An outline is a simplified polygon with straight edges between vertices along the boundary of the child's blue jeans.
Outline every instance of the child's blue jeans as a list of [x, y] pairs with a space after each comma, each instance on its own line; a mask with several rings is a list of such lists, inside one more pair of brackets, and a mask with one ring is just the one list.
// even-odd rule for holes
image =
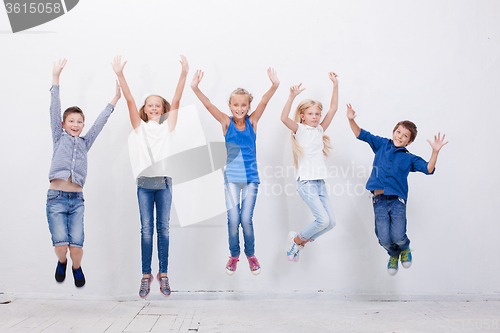
[[304, 241], [313, 241], [320, 236], [333, 228], [336, 223], [334, 214], [328, 195], [324, 179], [312, 180], [300, 180], [300, 177], [297, 181], [297, 187], [298, 193], [311, 210], [316, 220], [307, 225], [299, 234], [299, 238]]
[[58, 246], [67, 245], [75, 247], [83, 247], [84, 237], [84, 197], [82, 192], [68, 192], [49, 189], [47, 193], [46, 211], [49, 228], [51, 233], [53, 246]]
[[142, 264], [142, 274], [151, 274], [151, 266], [153, 247], [154, 223], [154, 207], [156, 203], [156, 220], [157, 242], [159, 265], [159, 273], [167, 273], [168, 267], [169, 243], [169, 224], [172, 196], [172, 180], [168, 177], [149, 178], [155, 180], [157, 186], [141, 187], [141, 182], [139, 178], [137, 192], [140, 212], [141, 226], [141, 242]]
[[410, 240], [408, 238], [406, 234], [406, 226], [407, 222], [406, 215], [406, 201], [395, 195], [386, 195], [382, 194], [373, 197], [373, 203], [375, 218], [375, 232], [379, 240], [380, 245], [386, 249], [389, 255], [394, 257], [398, 257], [401, 251], [409, 249]]
[[[232, 257], [236, 257], [240, 254], [239, 233], [239, 226], [241, 223], [245, 245], [244, 252], [247, 257], [253, 256], [255, 252], [254, 244], [255, 246], [253, 223], [252, 219], [257, 196], [259, 184], [254, 182], [244, 183], [235, 183], [229, 182], [225, 184], [225, 194], [228, 222], [228, 233], [229, 249]], [[240, 203], [240, 197], [241, 199], [241, 206]]]

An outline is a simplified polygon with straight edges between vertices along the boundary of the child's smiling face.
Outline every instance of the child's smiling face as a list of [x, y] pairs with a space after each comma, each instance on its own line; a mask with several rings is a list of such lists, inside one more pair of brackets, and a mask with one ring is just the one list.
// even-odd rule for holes
[[63, 129], [68, 133], [74, 137], [78, 137], [81, 133], [84, 127], [84, 120], [81, 114], [77, 113], [71, 113], [67, 115], [65, 120], [62, 124]]
[[248, 97], [244, 95], [237, 94], [232, 96], [229, 105], [229, 107], [233, 115], [233, 117], [238, 118], [244, 118], [247, 114], [250, 108], [250, 103]]
[[397, 148], [401, 148], [405, 147], [410, 144], [411, 144], [410, 137], [411, 139], [411, 132], [407, 129], [404, 127], [400, 125], [393, 133], [393, 140], [394, 144]]
[[147, 98], [144, 108], [144, 112], [147, 116], [149, 121], [157, 118], [159, 117], [165, 112], [162, 99], [156, 96], [151, 96]]
[[318, 124], [321, 119], [321, 110], [317, 105], [313, 105], [309, 107], [301, 114], [300, 115], [303, 123], [304, 123], [309, 126], [313, 127], [317, 127]]

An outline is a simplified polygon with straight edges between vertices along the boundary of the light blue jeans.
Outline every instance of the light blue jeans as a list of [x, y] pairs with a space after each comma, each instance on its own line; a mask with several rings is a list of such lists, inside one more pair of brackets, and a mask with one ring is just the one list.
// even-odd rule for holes
[[83, 247], [84, 239], [84, 197], [82, 192], [68, 192], [50, 189], [47, 193], [46, 211], [49, 228], [51, 233], [53, 246], [57, 246], [68, 245], [74, 247]]
[[373, 203], [375, 218], [375, 232], [381, 246], [384, 247], [390, 256], [398, 257], [401, 251], [409, 249], [410, 241], [406, 234], [406, 227], [407, 223], [406, 214], [406, 201], [395, 195], [386, 195], [382, 194], [373, 197]]
[[239, 227], [241, 223], [244, 239], [244, 252], [247, 257], [253, 256], [255, 252], [254, 248], [255, 244], [253, 224], [252, 218], [257, 196], [259, 184], [254, 182], [246, 183], [233, 183], [229, 182], [225, 184], [225, 194], [228, 222], [228, 237], [230, 253], [232, 257], [236, 257], [240, 255], [239, 232]]
[[336, 223], [331, 204], [328, 195], [324, 179], [314, 180], [307, 180], [303, 181], [299, 178], [297, 181], [297, 189], [301, 197], [311, 210], [316, 220], [307, 225], [299, 234], [299, 238], [304, 241], [313, 241], [334, 227]]
[[172, 180], [168, 177], [156, 177], [151, 179], [155, 179], [157, 183], [156, 186], [148, 186], [152, 188], [143, 188], [139, 179], [138, 183], [137, 193], [139, 205], [141, 224], [141, 242], [142, 264], [142, 274], [151, 274], [151, 266], [153, 247], [154, 223], [154, 207], [156, 203], [156, 220], [157, 242], [159, 265], [159, 273], [167, 273], [168, 267], [169, 245], [169, 224], [172, 196]]

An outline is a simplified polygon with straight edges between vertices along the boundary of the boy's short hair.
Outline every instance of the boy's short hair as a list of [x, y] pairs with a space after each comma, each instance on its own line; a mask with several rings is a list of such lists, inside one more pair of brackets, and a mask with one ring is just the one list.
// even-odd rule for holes
[[63, 114], [63, 121], [64, 123], [68, 115], [73, 113], [77, 113], [81, 115], [84, 121], [85, 121], [85, 117], [83, 112], [79, 107], [75, 106], [74, 106], [66, 109]]
[[413, 142], [415, 139], [417, 135], [417, 126], [412, 122], [408, 120], [404, 120], [406, 121], [402, 121], [398, 122], [394, 128], [393, 133], [396, 131], [399, 126], [401, 126], [410, 131], [410, 141], [408, 142]]

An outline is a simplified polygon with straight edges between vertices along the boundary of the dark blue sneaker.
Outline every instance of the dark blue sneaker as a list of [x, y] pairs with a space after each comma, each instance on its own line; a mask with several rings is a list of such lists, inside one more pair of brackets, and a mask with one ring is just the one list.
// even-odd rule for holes
[[80, 266], [79, 268], [75, 270], [73, 267], [73, 273], [75, 284], [75, 286], [79, 288], [84, 286], [85, 284], [85, 278], [82, 270]]
[[55, 276], [56, 281], [60, 283], [64, 281], [66, 276], [66, 274], [67, 260], [65, 263], [61, 263], [58, 261], [56, 269]]

